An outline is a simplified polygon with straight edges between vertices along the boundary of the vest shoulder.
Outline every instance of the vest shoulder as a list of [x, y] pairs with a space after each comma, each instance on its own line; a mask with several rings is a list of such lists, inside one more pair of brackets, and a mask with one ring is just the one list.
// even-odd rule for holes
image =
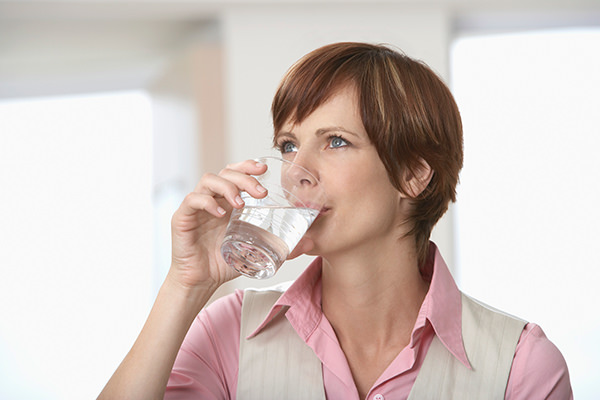
[[498, 309], [489, 305], [466, 294], [461, 291], [461, 296], [463, 304], [463, 312], [484, 313], [491, 315], [493, 315], [498, 318], [509, 320], [519, 324], [526, 324], [526, 321], [518, 317]]
[[287, 282], [278, 283], [278, 284], [262, 288], [248, 288], [244, 289], [244, 295], [248, 292], [256, 293], [258, 294], [263, 293], [276, 292], [281, 294], [282, 293], [286, 291], [294, 282], [295, 281], [285, 281]]

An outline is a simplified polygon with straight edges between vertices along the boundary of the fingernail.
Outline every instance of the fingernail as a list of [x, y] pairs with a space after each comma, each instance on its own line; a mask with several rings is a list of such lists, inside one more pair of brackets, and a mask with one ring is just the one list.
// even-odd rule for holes
[[265, 164], [260, 162], [256, 162], [255, 166], [259, 168], [262, 168]]
[[218, 213], [222, 215], [224, 215], [226, 212], [226, 210], [221, 207], [218, 207], [217, 210]]
[[263, 186], [259, 185], [258, 186], [257, 184], [256, 189], [258, 192], [262, 193], [266, 192], [266, 190]]
[[235, 199], [236, 203], [239, 205], [244, 205], [244, 203], [243, 199], [239, 196], [238, 195]]

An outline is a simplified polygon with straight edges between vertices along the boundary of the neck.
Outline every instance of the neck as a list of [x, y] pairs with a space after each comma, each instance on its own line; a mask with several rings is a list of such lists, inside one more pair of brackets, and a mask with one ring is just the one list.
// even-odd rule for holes
[[411, 237], [385, 245], [381, 244], [377, 250], [370, 249], [362, 254], [358, 251], [323, 258], [323, 311], [336, 332], [343, 348], [346, 341], [369, 343], [370, 346], [383, 348], [392, 345], [401, 348], [407, 345], [420, 308], [428, 289], [428, 283], [420, 276], [417, 253]]

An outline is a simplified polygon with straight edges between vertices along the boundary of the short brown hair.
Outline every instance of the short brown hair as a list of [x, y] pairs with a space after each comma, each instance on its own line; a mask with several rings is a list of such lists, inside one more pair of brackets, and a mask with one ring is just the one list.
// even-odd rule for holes
[[425, 160], [433, 170], [433, 176], [427, 188], [414, 199], [413, 213], [407, 221], [412, 224], [408, 235], [414, 235], [421, 266], [426, 261], [432, 228], [447, 210], [449, 202], [456, 200], [456, 187], [463, 160], [462, 124], [458, 108], [450, 91], [443, 81], [425, 64], [387, 46], [362, 43], [345, 42], [327, 45], [309, 53], [292, 66], [282, 80], [272, 103], [272, 114], [275, 133], [279, 132], [286, 122], [300, 123], [342, 87], [349, 84], [356, 88], [362, 121], [370, 140], [376, 148], [394, 187], [406, 194], [403, 171], [413, 171], [419, 167], [420, 160]]

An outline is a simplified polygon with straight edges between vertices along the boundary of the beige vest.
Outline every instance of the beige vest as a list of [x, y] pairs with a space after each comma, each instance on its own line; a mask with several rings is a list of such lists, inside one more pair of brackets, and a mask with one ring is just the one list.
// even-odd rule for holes
[[[457, 399], [463, 400], [476, 399], [503, 399], [517, 343], [526, 322], [493, 309], [463, 294], [462, 299], [462, 331], [465, 350], [472, 369], [469, 369], [451, 354], [435, 335], [408, 399], [412, 400]], [[321, 362], [308, 345], [300, 338], [284, 315], [288, 308], [284, 308], [260, 333], [250, 339], [246, 339], [261, 323], [282, 293], [282, 288], [260, 289], [247, 289], [244, 293], [242, 308], [239, 369], [237, 395], [237, 400], [279, 399], [292, 400], [325, 399]]]

